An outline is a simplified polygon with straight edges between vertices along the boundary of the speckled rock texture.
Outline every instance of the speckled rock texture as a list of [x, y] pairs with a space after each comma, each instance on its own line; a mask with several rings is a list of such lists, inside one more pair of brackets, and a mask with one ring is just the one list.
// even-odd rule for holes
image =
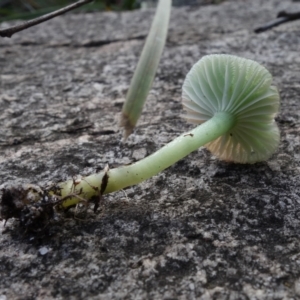
[[[300, 191], [298, 186], [300, 177], [300, 34], [300, 21], [285, 24], [259, 35], [253, 33], [254, 28], [274, 18], [279, 10], [300, 11], [300, 3], [286, 0], [234, 0], [215, 5], [173, 8], [167, 43], [152, 90], [137, 128], [126, 143], [122, 143], [122, 133], [118, 125], [119, 114], [154, 11], [66, 15], [0, 41], [0, 187], [25, 183], [45, 184], [67, 179], [76, 174], [86, 175], [101, 169], [108, 163], [111, 167], [136, 161], [151, 153], [181, 133], [193, 128], [181, 119], [181, 87], [185, 76], [193, 64], [204, 55], [214, 53], [229, 53], [253, 59], [265, 65], [273, 75], [281, 95], [281, 109], [277, 119], [281, 132], [281, 142], [277, 153], [266, 162], [250, 165], [231, 164], [219, 161], [203, 148], [193, 153], [164, 172], [142, 184], [107, 196], [98, 215], [89, 209], [85, 218], [73, 217], [73, 211], [41, 233], [24, 232], [15, 219], [0, 224], [0, 299], [231, 299], [300, 299]], [[2, 23], [1, 28], [10, 25]]]

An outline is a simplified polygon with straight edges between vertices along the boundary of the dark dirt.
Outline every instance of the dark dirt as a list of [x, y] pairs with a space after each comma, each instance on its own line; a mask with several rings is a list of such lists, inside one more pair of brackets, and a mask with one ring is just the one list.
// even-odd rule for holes
[[67, 179], [76, 174], [86, 175], [101, 169], [108, 163], [111, 167], [135, 161], [149, 154], [191, 127], [181, 119], [181, 87], [186, 74], [193, 64], [205, 54], [218, 53], [229, 53], [257, 60], [270, 70], [281, 93], [281, 110], [277, 118], [281, 133], [281, 142], [277, 153], [266, 162], [250, 165], [237, 165], [220, 162], [203, 148], [179, 162], [161, 174], [140, 185], [106, 196], [104, 206], [98, 215], [88, 210], [86, 220], [74, 219], [72, 211], [64, 218], [38, 234], [24, 232], [15, 219], [0, 223], [3, 233], [0, 237], [0, 299], [242, 299], [298, 299], [300, 295], [300, 192], [298, 186], [300, 175], [300, 90], [299, 21], [286, 24], [259, 35], [253, 33], [254, 28], [274, 18], [279, 10], [300, 11], [300, 3], [277, 0], [235, 0], [216, 5], [177, 8], [173, 10], [167, 44], [154, 85], [135, 133], [124, 144], [118, 124], [118, 117], [152, 17], [152, 11], [77, 15], [67, 15], [0, 41], [0, 163], [0, 187], [25, 183], [45, 184]]

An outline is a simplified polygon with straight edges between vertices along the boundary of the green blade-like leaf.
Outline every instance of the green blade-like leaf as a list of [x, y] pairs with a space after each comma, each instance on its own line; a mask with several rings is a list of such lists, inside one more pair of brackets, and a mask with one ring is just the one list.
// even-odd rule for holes
[[121, 120], [121, 124], [125, 129], [124, 137], [127, 138], [133, 130], [141, 114], [145, 102], [153, 82], [160, 58], [165, 44], [169, 22], [172, 0], [160, 0], [157, 7], [155, 16], [140, 58], [131, 82], [122, 111]]

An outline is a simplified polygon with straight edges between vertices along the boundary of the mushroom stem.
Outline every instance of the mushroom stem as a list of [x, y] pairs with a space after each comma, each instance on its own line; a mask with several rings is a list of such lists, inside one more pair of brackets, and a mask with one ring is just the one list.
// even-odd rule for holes
[[[226, 112], [217, 112], [212, 118], [189, 132], [181, 135], [151, 155], [137, 162], [130, 165], [108, 170], [107, 173], [105, 171], [85, 177], [76, 186], [76, 191], [81, 191], [81, 197], [88, 199], [99, 194], [99, 191], [105, 174], [108, 174], [108, 181], [104, 193], [105, 194], [117, 191], [129, 186], [137, 184], [157, 174], [175, 163], [200, 147], [229, 132], [234, 126], [236, 122], [236, 118], [233, 114]], [[74, 182], [71, 180], [60, 184], [61, 192], [61, 196], [64, 197], [74, 192]], [[62, 207], [68, 207], [76, 204], [80, 201], [76, 197], [72, 197], [63, 202]]]

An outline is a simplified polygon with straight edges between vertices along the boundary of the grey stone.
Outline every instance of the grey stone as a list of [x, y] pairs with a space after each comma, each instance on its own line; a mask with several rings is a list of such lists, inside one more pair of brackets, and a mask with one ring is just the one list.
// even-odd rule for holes
[[[300, 11], [300, 3], [278, 0], [236, 0], [208, 6], [173, 8], [167, 43], [151, 93], [138, 126], [126, 143], [122, 143], [122, 133], [118, 126], [118, 116], [153, 15], [150, 11], [137, 11], [120, 13], [68, 14], [15, 35], [10, 39], [0, 39], [0, 186], [30, 183], [43, 185], [69, 178], [77, 174], [86, 175], [101, 169], [108, 163], [111, 167], [131, 162], [145, 154], [138, 149], [146, 149], [148, 155], [191, 127], [181, 119], [181, 86], [185, 76], [193, 64], [204, 55], [214, 53], [228, 53], [254, 59], [267, 67], [273, 75], [281, 95], [281, 110], [276, 119], [281, 131], [281, 141], [278, 151], [268, 161], [252, 165], [237, 165], [219, 161], [204, 149], [195, 152], [157, 176], [135, 187], [106, 196], [100, 213], [95, 214], [89, 208], [85, 218], [73, 217], [72, 213], [38, 234], [22, 231], [17, 221], [12, 219], [0, 225], [0, 280], [0, 299], [271, 299], [299, 299], [300, 255], [300, 200], [299, 181], [300, 177], [299, 132], [300, 90], [299, 21], [288, 23], [259, 35], [252, 33], [255, 27], [274, 18], [279, 10]], [[43, 256], [38, 252], [43, 247], [52, 249]]]

